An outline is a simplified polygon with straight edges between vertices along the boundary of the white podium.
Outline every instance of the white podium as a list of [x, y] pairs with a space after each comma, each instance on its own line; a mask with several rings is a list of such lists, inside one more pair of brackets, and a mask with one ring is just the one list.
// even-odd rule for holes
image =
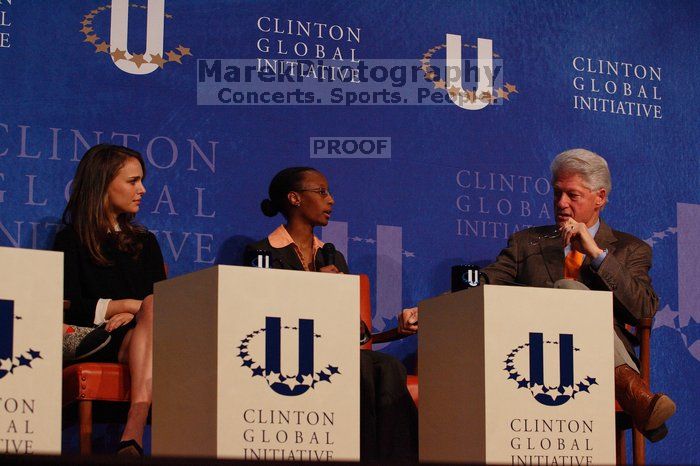
[[496, 286], [485, 286], [430, 299], [420, 303], [419, 366], [421, 396], [419, 410], [420, 460], [436, 462], [466, 462], [496, 464], [615, 464], [612, 292]]
[[355, 276], [227, 266], [218, 266], [155, 284], [153, 433], [152, 448], [154, 455], [274, 460], [359, 460], [359, 277]]
[[61, 395], [63, 288], [63, 253], [0, 247], [0, 454], [61, 454]]

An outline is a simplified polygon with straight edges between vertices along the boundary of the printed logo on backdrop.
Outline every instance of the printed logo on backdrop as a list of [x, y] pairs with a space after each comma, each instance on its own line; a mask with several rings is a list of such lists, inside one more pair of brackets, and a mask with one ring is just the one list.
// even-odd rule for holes
[[[253, 378], [259, 377], [265, 380], [268, 386], [276, 393], [283, 396], [299, 396], [325, 382], [331, 383], [334, 376], [340, 374], [339, 367], [331, 364], [325, 364], [319, 371], [315, 371], [315, 350], [314, 339], [320, 339], [321, 335], [314, 332], [314, 321], [310, 319], [299, 319], [298, 326], [282, 326], [280, 317], [266, 317], [266, 326], [248, 334], [241, 340], [241, 344], [237, 347], [238, 351], [237, 357], [242, 361], [241, 367], [247, 367], [251, 372]], [[281, 352], [282, 344], [282, 338], [298, 338], [298, 360], [297, 373], [283, 372]], [[264, 334], [264, 344], [258, 344], [260, 339]]]
[[[513, 380], [519, 390], [524, 388], [529, 390], [536, 401], [547, 406], [560, 406], [575, 398], [577, 394], [589, 393], [592, 386], [597, 384], [596, 377], [586, 376], [575, 382], [574, 374], [575, 370], [574, 361], [574, 354], [581, 350], [573, 345], [573, 334], [559, 334], [558, 341], [548, 340], [544, 341], [542, 333], [530, 332], [528, 341], [514, 348], [506, 355], [504, 371], [508, 374], [508, 380]], [[559, 358], [559, 384], [546, 383], [546, 376], [551, 368], [544, 365], [544, 352], [552, 350], [558, 348]], [[529, 379], [525, 375], [529, 373]]]
[[[171, 264], [171, 271], [177, 271], [176, 266], [189, 271], [188, 264], [214, 264], [216, 257], [216, 237], [212, 226], [216, 220], [216, 197], [210, 188], [215, 181], [217, 152], [220, 141], [198, 134], [132, 132], [118, 128], [67, 128], [55, 123], [48, 126], [12, 124], [6, 120], [0, 122], [0, 156], [11, 160], [14, 168], [24, 167], [21, 176], [17, 175], [12, 186], [7, 173], [0, 172], [0, 204], [3, 215], [0, 219], [0, 245], [21, 248], [50, 249], [53, 238], [60, 225], [59, 215], [67, 201], [76, 167], [85, 151], [95, 144], [108, 143], [129, 147], [141, 153], [149, 173], [146, 183], [147, 193], [137, 219], [145, 223], [157, 237], [167, 263]], [[157, 218], [179, 220], [170, 226], [168, 222], [160, 229], [154, 229]], [[5, 208], [11, 198], [15, 204], [11, 207]], [[52, 217], [46, 217], [47, 210]]]
[[[35, 400], [8, 396], [6, 390], [0, 400], [0, 430], [6, 437], [0, 439], [0, 454], [33, 454], [35, 429], [32, 424], [32, 417], [35, 412]], [[0, 299], [0, 388], [8, 377], [26, 369], [33, 369], [32, 363], [36, 363], [38, 359], [43, 359], [40, 351], [30, 348], [23, 352], [15, 353], [14, 348], [15, 344], [15, 325], [22, 321], [22, 317], [14, 313], [14, 300]]]
[[[480, 110], [489, 105], [500, 105], [505, 101], [509, 101], [512, 93], [520, 93], [515, 84], [503, 83], [503, 61], [498, 54], [492, 52], [492, 40], [488, 39], [478, 38], [476, 45], [466, 43], [462, 44], [462, 35], [446, 34], [446, 43], [437, 45], [427, 50], [420, 61], [422, 71], [426, 80], [432, 82], [436, 95], [442, 93], [447, 95], [450, 101], [461, 108], [469, 110]], [[444, 74], [439, 67], [433, 66], [432, 60], [436, 59], [435, 54], [445, 49], [444, 68]], [[468, 59], [462, 60], [462, 47], [466, 50], [476, 49], [478, 60]], [[463, 87], [463, 76], [473, 86]]]
[[660, 86], [662, 75], [661, 67], [647, 64], [638, 64], [622, 61], [592, 58], [583, 56], [575, 56], [570, 63], [573, 73], [572, 86], [574, 91], [573, 98], [573, 109], [584, 111], [654, 119], [662, 119], [661, 95]]
[[[171, 20], [173, 16], [165, 12], [165, 0], [148, 0], [147, 5], [132, 3], [127, 0], [113, 0], [111, 4], [99, 6], [85, 14], [81, 22], [82, 27], [80, 31], [84, 37], [84, 42], [94, 45], [94, 52], [98, 54], [108, 54], [117, 68], [129, 74], [142, 75], [149, 74], [159, 69], [163, 69], [167, 63], [176, 63], [181, 65], [185, 56], [192, 56], [190, 49], [180, 44], [164, 53], [165, 19]], [[129, 19], [130, 7], [132, 12], [143, 10], [147, 16], [145, 52], [141, 53], [130, 52], [127, 47], [129, 26]], [[110, 10], [109, 43], [101, 37], [107, 37], [106, 24], [101, 25], [106, 29], [97, 31], [95, 21], [104, 12]]]
[[[576, 356], [581, 350], [575, 347], [572, 334], [558, 334], [557, 339], [544, 340], [544, 334], [539, 332], [529, 332], [529, 339], [511, 350], [506, 357], [504, 370], [509, 376], [502, 382], [507, 385], [511, 379], [513, 390], [519, 391], [523, 389], [530, 392], [535, 401], [544, 407], [535, 416], [509, 418], [503, 428], [511, 433], [509, 444], [512, 464], [592, 464], [597, 447], [593, 438], [595, 425], [594, 420], [579, 412], [570, 417], [556, 408], [570, 402], [595, 393], [596, 378], [586, 375], [577, 380], [576, 376], [582, 372], [576, 365]], [[559, 362], [558, 368], [554, 360]]]
[[[353, 244], [353, 250], [359, 250], [356, 256], [367, 257], [367, 249], [373, 250], [370, 254], [375, 257], [376, 265], [376, 275], [373, 284], [376, 294], [376, 304], [373, 308], [372, 326], [375, 331], [380, 332], [397, 327], [398, 323], [397, 315], [405, 307], [403, 301], [403, 261], [415, 259], [415, 252], [404, 249], [403, 238], [403, 228], [399, 226], [381, 225], [376, 225], [375, 235], [357, 234], [349, 235], [349, 222], [332, 221], [322, 229], [322, 240], [334, 244], [339, 251], [343, 253], [349, 264], [353, 256], [348, 248], [349, 244]], [[406, 303], [406, 306], [412, 306], [416, 303]]]
[[513, 233], [532, 226], [551, 223], [551, 184], [547, 177], [532, 173], [510, 173], [468, 168], [459, 170], [456, 174], [455, 179], [457, 189], [454, 207], [457, 211], [456, 226], [456, 235], [465, 238], [485, 238], [499, 240], [507, 240]]
[[12, 6], [12, 0], [0, 0], [0, 50], [11, 47], [11, 28], [12, 24], [10, 11], [7, 7]]
[[40, 352], [30, 347], [26, 350], [18, 353], [14, 353], [14, 337], [15, 321], [22, 321], [22, 317], [14, 314], [14, 301], [10, 300], [0, 299], [0, 380], [14, 373], [19, 370], [32, 369], [32, 364], [37, 359], [43, 359]]
[[[700, 229], [700, 204], [677, 203], [677, 211], [678, 225], [655, 231], [644, 240], [654, 251], [654, 272], [663, 276], [663, 280], [654, 280], [656, 290], [661, 302], [660, 308], [655, 315], [652, 328], [654, 332], [672, 330], [688, 352], [696, 361], [700, 361], [700, 309], [697, 305], [699, 298], [697, 283], [697, 265], [700, 261], [700, 254], [697, 247]], [[677, 279], [677, 285], [671, 278], [675, 275]], [[672, 303], [677, 299], [677, 307]]]

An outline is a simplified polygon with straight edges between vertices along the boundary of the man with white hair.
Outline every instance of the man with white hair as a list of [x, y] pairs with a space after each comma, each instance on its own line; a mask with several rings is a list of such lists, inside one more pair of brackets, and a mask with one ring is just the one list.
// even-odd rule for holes
[[556, 225], [532, 228], [515, 233], [509, 240], [508, 247], [501, 251], [496, 262], [482, 269], [486, 281], [491, 284], [521, 283], [527, 285], [545, 287], [570, 287], [560, 280], [574, 280], [593, 290], [611, 291], [613, 295], [615, 342], [615, 395], [624, 411], [631, 415], [636, 427], [652, 441], [660, 440], [668, 433], [664, 422], [675, 413], [675, 404], [666, 394], [653, 394], [639, 375], [634, 354], [634, 337], [624, 329], [625, 324], [637, 325], [640, 318], [653, 316], [657, 310], [658, 299], [652, 287], [650, 275], [652, 251], [646, 243], [631, 235], [611, 229], [600, 217], [611, 190], [611, 180], [607, 162], [597, 154], [584, 149], [572, 149], [557, 155], [551, 165]]

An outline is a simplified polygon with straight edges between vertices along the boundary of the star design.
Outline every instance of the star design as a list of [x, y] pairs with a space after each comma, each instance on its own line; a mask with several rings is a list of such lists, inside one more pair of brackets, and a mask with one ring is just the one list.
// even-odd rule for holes
[[415, 253], [413, 252], [405, 251], [404, 250], [403, 255], [408, 258], [409, 257], [415, 257]]
[[20, 366], [26, 366], [31, 367], [31, 360], [27, 358], [23, 355], [18, 356], [20, 357], [16, 357], [17, 360], [19, 364], [17, 365]]
[[98, 45], [92, 44], [95, 45], [95, 53], [108, 53], [109, 47], [109, 45], [105, 42], [103, 42]]
[[673, 234], [677, 233], [677, 227], [670, 227], [665, 230], [671, 234]]
[[297, 382], [295, 378], [290, 378], [288, 377], [283, 383], [288, 386], [290, 390], [292, 390], [297, 386]]
[[239, 346], [238, 345], [237, 349], [242, 350], [247, 348], [247, 345], [245, 344], [243, 344]]
[[561, 393], [566, 396], [568, 396], [573, 397], [574, 391], [574, 387], [572, 386], [566, 386], [561, 388], [563, 388], [563, 389]]
[[469, 90], [465, 90], [464, 93], [469, 101], [472, 102], [473, 102], [476, 100], [476, 96], [475, 92]]
[[509, 364], [504, 368], [504, 370], [509, 372], [513, 370], [514, 368], [514, 366]]
[[512, 373], [511, 372], [508, 378], [508, 379], [512, 379], [517, 381], [517, 378], [521, 376], [519, 373], [515, 372]]
[[654, 232], [652, 236], [653, 238], [657, 238], [662, 239], [666, 237], [667, 236], [665, 232]]
[[84, 41], [85, 42], [89, 42], [93, 44], [98, 40], [98, 36], [93, 34], [94, 35], [87, 35]]
[[686, 341], [686, 346], [689, 347], [695, 343], [700, 337], [700, 326], [693, 317], [690, 317], [687, 325], [681, 328], [681, 334], [685, 337]]
[[86, 25], [84, 25], [84, 27], [79, 31], [87, 35], [87, 33], [92, 32], [93, 30], [93, 28]]
[[515, 85], [508, 83], [507, 84], [506, 82], [505, 87], [509, 93], [519, 93]]
[[430, 63], [430, 59], [428, 58], [424, 58], [420, 60], [420, 63], [423, 65], [428, 65]]
[[376, 243], [376, 240], [369, 238], [370, 239], [366, 239], [365, 242], [368, 243], [372, 244]]
[[357, 242], [362, 241], [362, 238], [357, 236], [353, 237], [352, 236], [352, 241]]
[[164, 65], [167, 61], [163, 59], [160, 55], [161, 54], [154, 54], [156, 55], [151, 54], [150, 56], [151, 58], [150, 63], [153, 63], [159, 66], [159, 68], [163, 69]]
[[131, 61], [136, 64], [137, 68], [140, 68], [141, 64], [147, 63], [145, 59], [143, 57], [145, 56], [142, 54], [134, 54], [131, 59], [130, 61]]
[[583, 391], [590, 393], [588, 389], [589, 389], [589, 386], [583, 383], [580, 383], [576, 384], [579, 392], [585, 392]]
[[433, 82], [434, 88], [435, 89], [446, 89], [446, 82], [443, 80], [438, 80]]
[[243, 361], [241, 366], [252, 367], [252, 365], [253, 361], [249, 359], [250, 360], [243, 360]]
[[169, 14], [165, 14], [164, 16], [166, 17], [164, 18], [171, 19], [173, 18], [173, 15]]
[[261, 376], [263, 376], [263, 372], [264, 372], [262, 368], [258, 366], [259, 367], [252, 368], [252, 377]]
[[661, 327], [668, 327], [674, 330], [678, 328], [677, 320], [678, 312], [672, 310], [667, 303], [661, 310], [657, 312], [654, 318], [653, 325], [654, 330]]
[[313, 375], [303, 375], [302, 378], [302, 384], [305, 385], [309, 386], [313, 386], [314, 380]]
[[452, 97], [456, 97], [460, 92], [460, 89], [454, 86], [450, 86], [450, 87], [448, 90], [448, 95], [449, 93]]
[[28, 352], [28, 353], [32, 358], [33, 359], [38, 359], [36, 358], [42, 359], [44, 359], [43, 358], [40, 353], [40, 351], [37, 351], [33, 350], [30, 348]]
[[8, 372], [12, 372], [13, 368], [15, 367], [13, 363], [12, 364], [12, 359], [0, 359], [0, 370], [4, 370]]
[[239, 354], [238, 356], [241, 358], [245, 358], [249, 353], [247, 351], [243, 351], [243, 349]]
[[192, 49], [188, 48], [187, 48], [181, 45], [177, 45], [179, 46], [175, 49], [179, 51], [181, 56], [192, 55], [190, 51]]
[[535, 396], [536, 396], [540, 394], [543, 394], [545, 391], [546, 390], [543, 385], [539, 384], [533, 384], [531, 388], [530, 387], [531, 393]]
[[86, 26], [93, 23], [92, 22], [92, 21], [86, 18], [87, 19], [82, 20], [80, 24], [84, 25], [82, 26]]
[[114, 62], [118, 61], [119, 60], [125, 60], [126, 58], [125, 54], [126, 50], [121, 50], [117, 48], [116, 50], [109, 55], [111, 55]]
[[330, 383], [330, 378], [331, 378], [330, 374], [326, 374], [326, 373], [322, 371], [317, 373], [318, 377], [319, 377], [319, 381], [326, 381]]
[[501, 98], [506, 100], [510, 100], [508, 96], [510, 93], [502, 89], [498, 89], [496, 90], [497, 96], [497, 98]]
[[179, 55], [171, 50], [171, 51], [166, 52], [166, 54], [168, 57], [168, 61], [172, 62], [176, 62], [180, 64], [182, 63], [180, 59], [181, 59], [181, 55]]
[[337, 366], [328, 365], [327, 368], [331, 375], [334, 374], [340, 374], [339, 370]]
[[597, 384], [597, 382], [596, 378], [595, 378], [588, 376], [585, 379], [587, 383], [588, 381], [589, 386], [595, 384]]
[[523, 388], [527, 388], [528, 384], [528, 381], [525, 379], [521, 379], [523, 380], [518, 381], [518, 389]]

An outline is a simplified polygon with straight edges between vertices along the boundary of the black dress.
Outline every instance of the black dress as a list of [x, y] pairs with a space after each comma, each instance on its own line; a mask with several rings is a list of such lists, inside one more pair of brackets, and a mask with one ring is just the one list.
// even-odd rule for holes
[[[406, 386], [406, 371], [404, 365], [394, 357], [380, 352], [360, 350], [360, 385], [361, 461], [374, 460], [417, 461], [418, 451], [417, 409]], [[281, 248], [273, 248], [267, 238], [247, 246], [245, 254], [245, 266], [253, 263], [258, 251], [267, 251], [270, 255], [270, 268], [304, 271], [304, 268], [292, 244]], [[344, 256], [336, 249], [333, 262], [340, 271], [347, 274], [349, 270]], [[317, 253], [314, 262], [317, 270], [327, 264], [322, 254]]]
[[[99, 299], [134, 299], [141, 300], [153, 292], [154, 283], [166, 278], [161, 250], [153, 233], [147, 232], [138, 237], [144, 247], [136, 259], [108, 244], [104, 245], [104, 253], [113, 265], [103, 266], [97, 265], [92, 259], [88, 249], [81, 243], [75, 230], [69, 224], [56, 235], [53, 250], [64, 252], [64, 299], [70, 300], [70, 308], [64, 311], [64, 323], [84, 327], [94, 327], [95, 308]], [[127, 331], [135, 325], [135, 319], [130, 324], [122, 326], [111, 333], [112, 337], [108, 346], [89, 360], [116, 361], [119, 348]]]

